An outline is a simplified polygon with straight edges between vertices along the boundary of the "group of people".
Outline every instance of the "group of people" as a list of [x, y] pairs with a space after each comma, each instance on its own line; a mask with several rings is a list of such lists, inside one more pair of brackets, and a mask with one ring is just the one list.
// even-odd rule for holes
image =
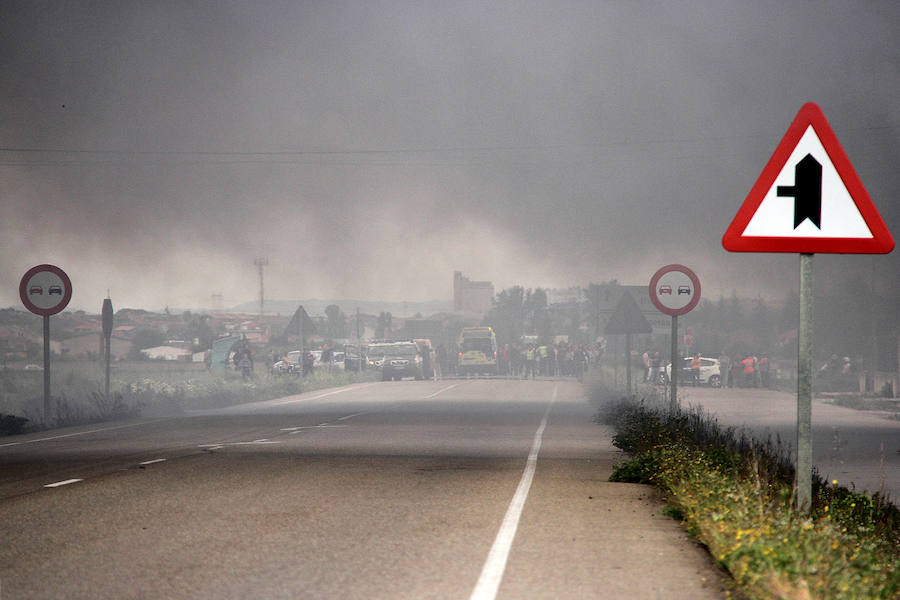
[[[723, 351], [718, 358], [720, 379], [722, 387], [758, 387], [769, 388], [772, 384], [772, 377], [776, 370], [774, 360], [765, 354], [758, 355], [752, 354], [737, 355], [733, 358]], [[661, 377], [663, 366], [659, 352], [647, 350], [641, 356], [644, 368], [644, 383], [655, 383], [665, 381], [667, 377]], [[701, 381], [702, 358], [698, 352], [682, 359], [682, 372], [687, 378], [685, 383], [698, 385]]]
[[754, 354], [739, 355], [733, 358], [724, 352], [718, 357], [721, 381], [723, 387], [758, 387], [769, 388], [772, 384], [772, 374], [775, 370], [774, 360], [765, 354], [758, 355]]
[[537, 343], [521, 344], [505, 344], [498, 352], [498, 365], [500, 374], [506, 376], [532, 378], [539, 376], [551, 377], [564, 376], [581, 379], [589, 366], [599, 360], [601, 352], [598, 347], [590, 345], [577, 345], [564, 343], [557, 344], [541, 344]]

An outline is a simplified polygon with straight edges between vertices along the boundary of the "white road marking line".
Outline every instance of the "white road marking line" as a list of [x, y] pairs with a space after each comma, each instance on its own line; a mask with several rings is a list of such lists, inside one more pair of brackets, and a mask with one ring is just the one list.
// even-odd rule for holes
[[226, 443], [208, 444], [204, 444], [198, 445], [198, 447], [213, 450], [222, 448], [226, 446], [249, 445], [261, 445], [280, 444], [281, 442], [277, 440], [261, 439], [257, 439], [259, 440]]
[[83, 481], [83, 479], [70, 479], [62, 481], [45, 485], [44, 487], [49, 488], [54, 488]]
[[360, 389], [374, 385], [375, 383], [366, 384], [342, 388], [308, 398], [298, 398], [287, 400], [277, 401], [266, 404], [266, 406], [278, 406], [315, 400], [353, 390]]
[[342, 421], [366, 414], [368, 414], [365, 412], [358, 412], [360, 413], [356, 413], [338, 418], [337, 421]]
[[228, 445], [261, 445], [278, 444], [282, 442], [275, 440], [261, 439], [263, 440], [259, 440], [240, 442], [236, 442]]
[[85, 431], [66, 434], [16, 442], [0, 444], [0, 448], [22, 444], [27, 444], [53, 440], [90, 434], [100, 432], [115, 430], [123, 428], [132, 427], [153, 423], [168, 419], [155, 419], [155, 420], [136, 423], [132, 423], [116, 426], [96, 429]]
[[463, 384], [463, 381], [446, 387], [441, 389], [434, 393], [424, 397], [424, 399], [431, 399], [444, 392], [459, 386]]
[[299, 426], [287, 428], [282, 428], [281, 431], [285, 431], [291, 433], [295, 433], [302, 430], [314, 429], [333, 428], [343, 428], [348, 426], [346, 425], [337, 425], [326, 423], [313, 426]]
[[550, 411], [557, 397], [557, 384], [553, 390], [551, 401], [535, 434], [524, 472], [501, 525], [471, 596], [469, 600], [495, 600], [505, 569], [511, 547], [535, 472], [538, 454], [541, 446], [543, 433], [546, 427]]
[[159, 463], [164, 462], [168, 459], [162, 458], [158, 458], [160, 459], [155, 459], [146, 461], [139, 463], [140, 466], [144, 466]]

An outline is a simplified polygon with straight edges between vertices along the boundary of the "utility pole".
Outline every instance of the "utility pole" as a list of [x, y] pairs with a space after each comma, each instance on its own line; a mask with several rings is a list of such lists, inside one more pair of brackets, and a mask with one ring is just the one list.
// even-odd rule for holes
[[265, 257], [254, 259], [254, 264], [258, 267], [260, 286], [260, 299], [259, 306], [260, 304], [259, 312], [261, 318], [264, 313], [264, 287], [263, 283], [264, 279], [264, 267], [268, 265], [268, 259]]

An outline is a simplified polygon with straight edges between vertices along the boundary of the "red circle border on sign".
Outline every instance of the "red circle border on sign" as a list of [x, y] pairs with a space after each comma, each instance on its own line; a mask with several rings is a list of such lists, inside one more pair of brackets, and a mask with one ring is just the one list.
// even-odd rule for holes
[[[682, 315], [691, 311], [699, 302], [701, 295], [701, 290], [700, 281], [697, 275], [689, 268], [680, 264], [670, 264], [659, 269], [653, 276], [650, 281], [649, 288], [649, 294], [651, 301], [659, 311], [672, 316]], [[678, 271], [688, 276], [694, 287], [695, 292], [690, 302], [680, 309], [673, 309], [665, 306], [659, 300], [656, 291], [656, 286], [663, 275], [673, 271]]]
[[[71, 281], [66, 273], [60, 268], [54, 265], [46, 264], [42, 264], [29, 269], [21, 279], [19, 289], [20, 298], [24, 306], [31, 312], [43, 316], [50, 316], [58, 313], [65, 309], [71, 299], [72, 293], [72, 288]], [[32, 276], [41, 271], [48, 271], [53, 273], [61, 279], [65, 285], [65, 292], [59, 304], [53, 307], [44, 309], [34, 305], [28, 298], [27, 289], [27, 284]]]

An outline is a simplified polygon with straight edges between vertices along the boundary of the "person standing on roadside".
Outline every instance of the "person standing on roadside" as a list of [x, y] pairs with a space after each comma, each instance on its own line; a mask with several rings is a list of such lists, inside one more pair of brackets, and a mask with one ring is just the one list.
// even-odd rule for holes
[[741, 362], [743, 366], [743, 375], [744, 387], [755, 387], [755, 360], [753, 356], [747, 355]]
[[588, 356], [583, 346], [579, 346], [574, 352], [573, 357], [575, 375], [579, 381], [583, 381], [584, 374], [588, 363]]
[[691, 360], [690, 367], [691, 365], [691, 374], [694, 387], [700, 385], [700, 377], [701, 359], [699, 353], [695, 353]]
[[731, 370], [730, 359], [726, 352], [723, 351], [718, 358], [719, 362], [719, 373], [721, 385], [723, 387], [730, 387], [730, 374]]
[[530, 374], [532, 378], [535, 378], [535, 371], [536, 351], [533, 345], [529, 345], [526, 350], [525, 355], [525, 373], [524, 378], [528, 379]]
[[650, 374], [649, 379], [650, 383], [655, 384], [659, 382], [659, 377], [661, 365], [661, 361], [660, 356], [658, 351], [654, 351], [650, 358]]

